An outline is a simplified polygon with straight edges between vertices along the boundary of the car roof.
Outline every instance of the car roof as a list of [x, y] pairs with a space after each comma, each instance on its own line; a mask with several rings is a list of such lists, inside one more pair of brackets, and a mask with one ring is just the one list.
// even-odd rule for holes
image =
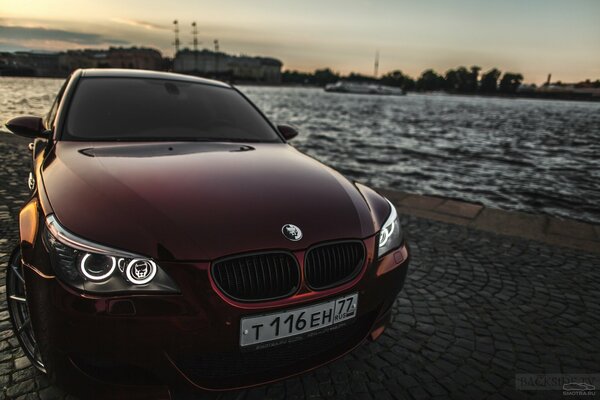
[[231, 86], [225, 83], [219, 81], [187, 75], [168, 72], [134, 69], [116, 69], [108, 68], [106, 69], [81, 69], [81, 77], [107, 77], [130, 78], [162, 79], [165, 80], [182, 81], [206, 84], [230, 88]]

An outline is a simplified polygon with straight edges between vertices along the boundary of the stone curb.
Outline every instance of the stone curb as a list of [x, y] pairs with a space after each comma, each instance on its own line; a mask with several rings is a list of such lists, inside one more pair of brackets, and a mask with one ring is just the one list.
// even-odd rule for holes
[[399, 213], [411, 215], [437, 221], [466, 226], [480, 230], [533, 240], [557, 246], [577, 249], [600, 254], [600, 226], [574, 220], [566, 219], [544, 215], [540, 215], [489, 208], [482, 205], [432, 196], [412, 194], [384, 189], [380, 189], [379, 192], [395, 204]]
[[[561, 246], [569, 239], [583, 240], [590, 235], [590, 230], [576, 223], [540, 216], [507, 212], [453, 200], [382, 190], [399, 208], [411, 247], [411, 261], [405, 285], [392, 307], [390, 324], [376, 342], [366, 343], [341, 359], [301, 376], [240, 392], [218, 394], [206, 398], [225, 400], [270, 399], [274, 400], [359, 399], [371, 400], [394, 399], [563, 399], [562, 391], [543, 390], [533, 393], [515, 388], [518, 374], [594, 373], [600, 364], [598, 327], [600, 323], [600, 299], [597, 294], [600, 283], [600, 255], [519, 238], [513, 231], [520, 230], [522, 235], [560, 236]], [[5, 267], [18, 230], [18, 211], [28, 192], [25, 182], [29, 162], [26, 148], [28, 141], [15, 138], [3, 140], [0, 133], [0, 147], [3, 166], [0, 170], [0, 302], [0, 399], [31, 400], [77, 400], [54, 385], [25, 361], [23, 352], [12, 330], [6, 303]], [[482, 226], [495, 232], [508, 232], [505, 236], [486, 232]], [[183, 392], [182, 399], [198, 398]]]

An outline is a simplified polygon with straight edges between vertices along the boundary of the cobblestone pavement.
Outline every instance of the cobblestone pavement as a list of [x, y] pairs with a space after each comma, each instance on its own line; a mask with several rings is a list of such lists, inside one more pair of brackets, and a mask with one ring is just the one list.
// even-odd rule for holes
[[[515, 390], [515, 373], [600, 373], [600, 256], [575, 251], [410, 216], [403, 216], [402, 221], [411, 245], [413, 260], [405, 287], [395, 304], [392, 324], [377, 342], [366, 344], [339, 361], [298, 378], [237, 394], [238, 399], [288, 399], [319, 398], [399, 399], [450, 398], [462, 399], [545, 398], [563, 396], [559, 391], [524, 392]], [[4, 295], [4, 270], [17, 230], [16, 214], [26, 193], [27, 155], [26, 145], [0, 138], [0, 261], [2, 278], [0, 312], [0, 398], [38, 399], [69, 398], [65, 393], [49, 384], [25, 359], [11, 330]]]

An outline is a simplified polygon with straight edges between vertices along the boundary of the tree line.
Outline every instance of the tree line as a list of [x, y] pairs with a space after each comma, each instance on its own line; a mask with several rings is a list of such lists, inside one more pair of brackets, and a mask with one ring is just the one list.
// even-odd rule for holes
[[416, 80], [399, 70], [395, 70], [377, 78], [355, 73], [343, 76], [328, 68], [318, 69], [311, 73], [285, 70], [282, 74], [282, 79], [284, 83], [324, 86], [341, 80], [377, 83], [390, 86], [399, 87], [407, 91], [444, 91], [456, 93], [515, 93], [523, 80], [522, 74], [509, 72], [502, 73], [497, 67], [481, 74], [481, 68], [477, 66], [466, 67], [461, 66], [455, 69], [449, 69], [443, 76], [432, 69], [425, 70]]

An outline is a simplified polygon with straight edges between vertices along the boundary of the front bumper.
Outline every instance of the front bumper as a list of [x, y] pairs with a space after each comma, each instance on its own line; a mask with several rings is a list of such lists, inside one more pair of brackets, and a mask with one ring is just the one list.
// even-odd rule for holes
[[[75, 292], [56, 279], [42, 276], [32, 268], [27, 268], [27, 285], [35, 295], [28, 299], [38, 341], [58, 379], [70, 386], [97, 383], [110, 388], [110, 394], [133, 387], [138, 395], [149, 389], [155, 398], [162, 389], [165, 398], [169, 398], [168, 388], [183, 387], [189, 390], [231, 390], [272, 382], [316, 368], [342, 356], [356, 347], [366, 338], [380, 335], [389, 318], [389, 311], [405, 280], [409, 259], [407, 246], [403, 247], [374, 262], [374, 254], [370, 253], [364, 271], [353, 281], [339, 287], [319, 292], [302, 292], [289, 298], [266, 303], [235, 303], [216, 291], [209, 274], [210, 263], [159, 263], [181, 288], [180, 295], [146, 295], [98, 297]], [[242, 317], [321, 302], [326, 299], [356, 292], [360, 295], [357, 317], [333, 330], [305, 339], [263, 350], [241, 351], [239, 345], [240, 321]], [[367, 248], [374, 248], [374, 237], [364, 241]], [[303, 251], [295, 254], [302, 265]]]

